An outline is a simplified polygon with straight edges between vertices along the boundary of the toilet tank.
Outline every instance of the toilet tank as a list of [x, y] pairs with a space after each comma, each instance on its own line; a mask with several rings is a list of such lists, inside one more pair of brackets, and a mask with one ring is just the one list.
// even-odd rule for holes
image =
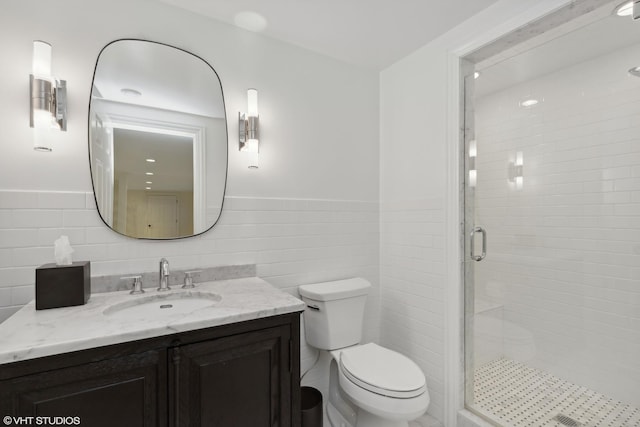
[[309, 345], [322, 350], [333, 350], [359, 344], [362, 337], [363, 322], [365, 303], [371, 284], [363, 278], [352, 278], [343, 280], [303, 285], [299, 287], [299, 293], [306, 306], [304, 313], [304, 323], [306, 340]]

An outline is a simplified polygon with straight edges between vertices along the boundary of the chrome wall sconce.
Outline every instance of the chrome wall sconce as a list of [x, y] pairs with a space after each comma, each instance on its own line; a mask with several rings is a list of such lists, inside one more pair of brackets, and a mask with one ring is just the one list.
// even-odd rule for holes
[[257, 155], [259, 152], [259, 124], [258, 101], [258, 93], [256, 89], [248, 89], [247, 94], [248, 107], [246, 113], [239, 112], [239, 150], [243, 152], [255, 153], [254, 160], [249, 167], [252, 168], [257, 168]]
[[34, 41], [33, 46], [32, 73], [30, 77], [30, 126], [36, 130], [36, 136], [33, 148], [38, 151], [53, 151], [42, 132], [52, 129], [66, 131], [67, 125], [66, 111], [67, 107], [66, 81], [54, 79], [51, 74], [51, 45], [42, 41]]
[[516, 189], [520, 191], [523, 187], [523, 164], [524, 162], [523, 157], [523, 153], [520, 151], [516, 153], [515, 161], [509, 162], [508, 178], [510, 182], [514, 184]]
[[468, 183], [469, 187], [475, 187], [477, 182], [477, 171], [476, 167], [477, 149], [477, 141], [472, 139], [469, 143], [468, 164]]

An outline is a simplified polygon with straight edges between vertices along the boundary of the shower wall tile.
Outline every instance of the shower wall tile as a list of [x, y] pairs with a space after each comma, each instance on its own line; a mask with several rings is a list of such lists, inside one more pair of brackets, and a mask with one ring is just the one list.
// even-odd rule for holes
[[[640, 56], [640, 48], [635, 45], [476, 100], [476, 138], [478, 142], [478, 183], [476, 189], [476, 223], [488, 230], [489, 250], [487, 258], [476, 266], [477, 293], [483, 298], [502, 304], [505, 324], [516, 325], [522, 339], [529, 337], [535, 345], [535, 351], [517, 356], [530, 366], [546, 370], [559, 377], [629, 403], [640, 404], [640, 268], [640, 124], [640, 79], [627, 76], [628, 59]], [[509, 162], [515, 159], [516, 151], [524, 155], [524, 186], [519, 191], [509, 179]], [[529, 109], [517, 107], [523, 90], [542, 101]], [[513, 357], [518, 347], [505, 346], [505, 356]], [[514, 338], [504, 336], [505, 344]]]
[[380, 214], [380, 280], [384, 284], [381, 288], [381, 344], [404, 354], [416, 362], [425, 373], [431, 399], [428, 412], [439, 420], [444, 419], [444, 317], [446, 273], [444, 239], [445, 220], [443, 207], [445, 202], [440, 199], [416, 200], [382, 203]]

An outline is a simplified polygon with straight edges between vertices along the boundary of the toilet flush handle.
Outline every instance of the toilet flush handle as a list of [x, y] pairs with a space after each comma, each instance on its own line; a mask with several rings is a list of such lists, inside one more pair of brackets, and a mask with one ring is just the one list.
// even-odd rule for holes
[[320, 311], [320, 308], [316, 306], [308, 305], [307, 303], [307, 308], [308, 308], [315, 311]]

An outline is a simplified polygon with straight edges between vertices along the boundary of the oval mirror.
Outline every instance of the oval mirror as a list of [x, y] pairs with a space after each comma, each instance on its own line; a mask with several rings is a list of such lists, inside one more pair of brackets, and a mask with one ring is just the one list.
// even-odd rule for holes
[[201, 58], [181, 49], [150, 41], [126, 39], [114, 41], [103, 48], [96, 62], [89, 109], [89, 148], [91, 173], [96, 202], [102, 221], [116, 232], [132, 237], [150, 239], [168, 239], [188, 237], [205, 232], [216, 223], [222, 210], [227, 172], [227, 134], [226, 117], [221, 83], [215, 70]]

